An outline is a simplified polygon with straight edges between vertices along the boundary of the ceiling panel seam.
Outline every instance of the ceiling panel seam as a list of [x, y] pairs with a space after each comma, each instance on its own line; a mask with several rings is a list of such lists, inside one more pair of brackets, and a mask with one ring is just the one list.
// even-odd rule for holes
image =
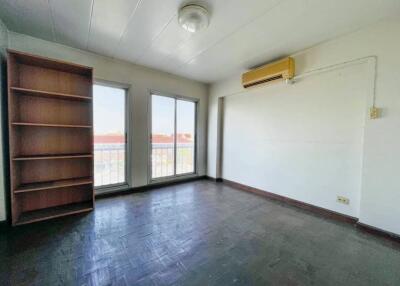
[[51, 28], [52, 32], [53, 41], [57, 42], [57, 38], [55, 30], [56, 29], [53, 13], [52, 6], [50, 2], [50, 0], [47, 0], [47, 3], [49, 11], [49, 15], [51, 24]]
[[162, 28], [159, 32], [158, 34], [153, 37], [148, 45], [144, 48], [142, 53], [134, 59], [134, 61], [138, 61], [139, 60], [143, 57], [149, 49], [148, 48], [153, 46], [154, 42], [155, 44], [156, 39], [158, 39], [161, 35], [175, 18], [176, 18], [177, 14], [175, 13], [167, 22]]
[[[133, 18], [136, 13], [136, 12], [141, 4], [142, 4], [143, 0], [139, 0], [136, 5], [128, 19], [127, 23], [120, 36], [117, 45], [117, 49], [114, 50], [117, 50], [121, 43], [123, 38], [125, 35], [128, 29], [129, 25]], [[115, 58], [115, 54], [113, 54], [114, 59]]]
[[91, 3], [91, 10], [89, 20], [89, 24], [87, 37], [86, 42], [86, 49], [88, 49], [90, 36], [92, 23], [93, 13], [94, 8], [94, 4], [95, 0], [92, 0]]

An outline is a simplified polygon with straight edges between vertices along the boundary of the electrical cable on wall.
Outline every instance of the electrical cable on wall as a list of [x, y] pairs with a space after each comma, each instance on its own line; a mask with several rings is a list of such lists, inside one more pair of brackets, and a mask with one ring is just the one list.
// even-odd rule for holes
[[[347, 61], [327, 66], [304, 72], [302, 74], [296, 75], [293, 78], [284, 80], [286, 84], [295, 84], [297, 80], [316, 74], [332, 71], [337, 69], [341, 69], [349, 66], [358, 65], [366, 63], [372, 66], [369, 76], [371, 77], [369, 81], [367, 81], [371, 83], [370, 94], [368, 97], [370, 100], [369, 106], [371, 106], [369, 111], [370, 115], [370, 119], [374, 119], [379, 118], [380, 115], [379, 108], [376, 107], [376, 93], [377, 71], [377, 56], [368, 56]], [[237, 95], [248, 92], [248, 90], [241, 90], [241, 91], [229, 94], [224, 96], [224, 97], [233, 95]], [[261, 85], [260, 87], [265, 87], [265, 85], [263, 86]], [[258, 87], [253, 87], [256, 89]]]

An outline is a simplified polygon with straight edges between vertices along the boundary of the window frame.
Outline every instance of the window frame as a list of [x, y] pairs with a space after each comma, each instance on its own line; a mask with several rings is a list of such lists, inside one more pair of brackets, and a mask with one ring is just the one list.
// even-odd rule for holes
[[[198, 113], [198, 109], [199, 99], [191, 97], [183, 96], [172, 94], [157, 90], [149, 90], [148, 111], [148, 177], [148, 184], [155, 184], [164, 182], [173, 181], [179, 179], [184, 179], [198, 176], [198, 120], [199, 122]], [[152, 177], [152, 101], [153, 95], [162, 96], [172, 98], [175, 100], [174, 119], [175, 117], [174, 128], [174, 175], [155, 178]], [[181, 174], [176, 174], [176, 166], [177, 150], [176, 146], [177, 116], [177, 100], [187, 101], [195, 104], [195, 112], [194, 117], [195, 121], [194, 132], [194, 170], [195, 171]]]
[[[131, 165], [132, 155], [131, 157], [132, 147], [131, 133], [132, 124], [130, 119], [131, 117], [131, 85], [117, 82], [100, 79], [95, 79], [92, 86], [97, 85], [121, 89], [125, 90], [125, 155], [125, 175], [124, 182], [112, 184], [101, 186], [94, 186], [95, 194], [96, 195], [109, 193], [123, 191], [128, 189], [132, 187], [131, 174]], [[93, 117], [94, 115], [94, 109], [93, 111]], [[93, 118], [93, 124], [94, 122], [94, 116]], [[94, 136], [94, 129], [93, 134]], [[93, 96], [94, 99], [94, 93]]]

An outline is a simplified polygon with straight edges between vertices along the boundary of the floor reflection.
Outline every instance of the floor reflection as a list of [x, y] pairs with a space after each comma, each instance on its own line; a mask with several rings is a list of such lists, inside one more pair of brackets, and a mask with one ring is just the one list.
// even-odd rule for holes
[[0, 285], [232, 285], [400, 285], [399, 267], [400, 263], [400, 246], [361, 232], [351, 226], [326, 219], [310, 213], [209, 181], [203, 180], [145, 192], [97, 200], [95, 212], [10, 229], [0, 234]]

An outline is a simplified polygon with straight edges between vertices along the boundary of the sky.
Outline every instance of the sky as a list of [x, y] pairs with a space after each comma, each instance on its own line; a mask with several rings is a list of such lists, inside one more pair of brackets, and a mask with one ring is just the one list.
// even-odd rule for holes
[[[174, 124], [175, 100], [174, 98], [157, 95], [152, 95], [152, 134], [161, 134], [170, 135], [174, 133]], [[195, 119], [195, 103], [193, 102], [181, 100], [177, 100], [177, 133], [194, 133]]]
[[125, 90], [123, 89], [103, 86], [101, 85], [93, 85], [93, 102], [94, 124], [94, 135], [113, 134], [125, 134]]
[[[94, 85], [93, 90], [94, 135], [113, 134], [125, 134], [125, 89], [110, 87], [99, 85]], [[174, 98], [157, 95], [152, 95], [152, 134], [159, 134], [170, 135], [174, 133], [175, 103]], [[176, 109], [177, 107], [177, 133], [190, 133], [194, 135], [195, 117], [195, 103], [189, 101], [177, 100]]]

